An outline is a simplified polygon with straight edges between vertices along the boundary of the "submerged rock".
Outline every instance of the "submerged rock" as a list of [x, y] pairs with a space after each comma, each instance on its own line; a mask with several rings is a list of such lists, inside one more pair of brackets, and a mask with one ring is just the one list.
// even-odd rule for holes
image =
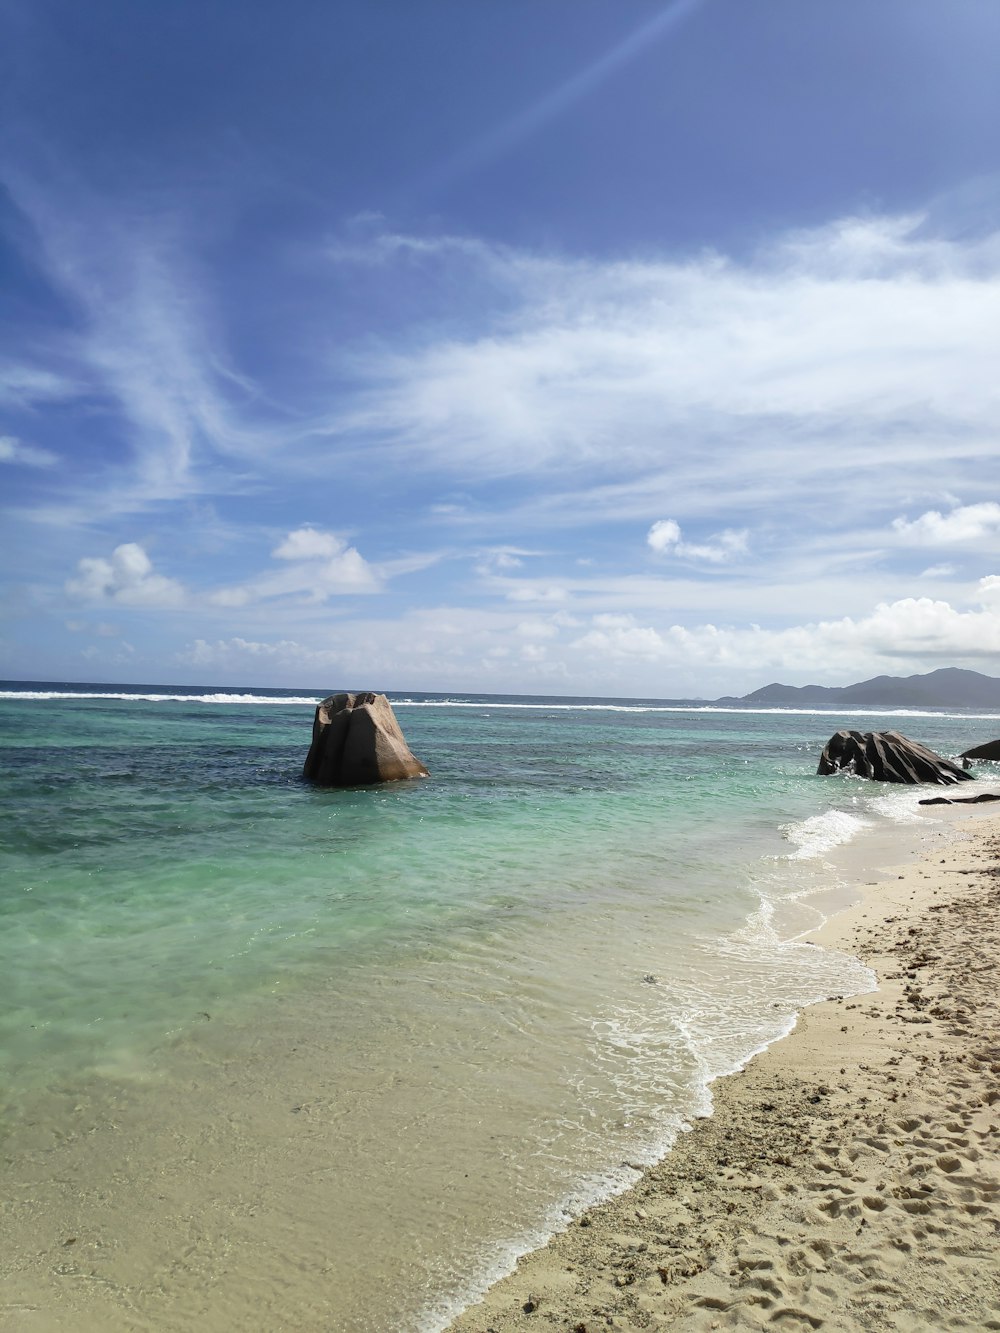
[[874, 780], [914, 785], [925, 783], [948, 785], [969, 779], [971, 775], [958, 766], [922, 745], [894, 732], [865, 733], [843, 730], [834, 733], [823, 750], [817, 771], [819, 775], [847, 772]]
[[312, 743], [304, 765], [303, 778], [322, 786], [344, 787], [373, 784], [408, 778], [429, 776], [428, 770], [410, 751], [387, 698], [384, 694], [366, 693], [330, 695], [317, 706], [314, 720]]

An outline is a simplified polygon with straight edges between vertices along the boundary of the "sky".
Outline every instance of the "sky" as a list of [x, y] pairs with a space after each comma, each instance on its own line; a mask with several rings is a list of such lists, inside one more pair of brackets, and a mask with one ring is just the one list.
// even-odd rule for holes
[[768, 682], [837, 684], [958, 665], [1000, 676], [1000, 6], [972, 0], [344, 0], [0, 0], [0, 675], [9, 679], [703, 698], [746, 693]]

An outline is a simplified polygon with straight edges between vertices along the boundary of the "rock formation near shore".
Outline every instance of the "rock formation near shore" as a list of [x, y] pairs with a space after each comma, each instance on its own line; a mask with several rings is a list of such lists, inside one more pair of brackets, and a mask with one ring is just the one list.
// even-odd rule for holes
[[983, 792], [971, 797], [945, 797], [923, 798], [917, 803], [923, 806], [947, 804], [951, 805], [958, 804], [975, 804], [995, 802], [1000, 801], [1000, 794]]
[[1000, 761], [1000, 740], [995, 740], [969, 749], [961, 754], [964, 767], [968, 767], [971, 760], [977, 759], [989, 761]]
[[874, 780], [915, 785], [925, 783], [948, 785], [970, 779], [971, 775], [960, 767], [922, 745], [894, 732], [865, 733], [842, 730], [835, 733], [824, 747], [817, 771], [820, 776], [845, 772]]
[[417, 760], [408, 747], [387, 697], [382, 694], [364, 693], [342, 693], [329, 696], [317, 706], [314, 720], [312, 741], [303, 771], [303, 778], [320, 786], [343, 787], [375, 784], [394, 780], [429, 776], [427, 768]]

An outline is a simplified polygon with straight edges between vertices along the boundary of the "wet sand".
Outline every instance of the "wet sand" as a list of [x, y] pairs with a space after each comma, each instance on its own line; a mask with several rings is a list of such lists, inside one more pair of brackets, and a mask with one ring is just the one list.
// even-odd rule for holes
[[[1000, 817], [966, 806], [931, 814], [913, 836], [900, 830], [863, 850], [869, 864], [861, 902], [828, 922], [812, 940], [856, 953], [878, 973], [878, 992], [814, 1005], [802, 1015], [793, 1033], [713, 1088], [714, 1114], [696, 1123], [664, 1161], [645, 1172], [634, 1188], [575, 1221], [449, 1326], [454, 1333], [503, 1333], [534, 1328], [590, 1333], [609, 1328], [691, 1330], [759, 1329], [898, 1330], [902, 1333], [935, 1333], [947, 1329], [1000, 1329], [1000, 1112]], [[891, 868], [909, 840], [921, 848], [920, 860]]]

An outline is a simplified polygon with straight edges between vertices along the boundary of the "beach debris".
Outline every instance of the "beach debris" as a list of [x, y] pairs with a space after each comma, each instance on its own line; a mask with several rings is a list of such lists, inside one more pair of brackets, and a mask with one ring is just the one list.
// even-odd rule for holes
[[324, 699], [316, 708], [311, 745], [303, 768], [303, 778], [319, 786], [344, 787], [368, 785], [429, 775], [428, 769], [410, 752], [386, 695], [368, 692], [334, 694]]
[[971, 775], [956, 764], [938, 755], [930, 749], [895, 732], [862, 732], [851, 730], [842, 730], [834, 733], [823, 749], [817, 771], [819, 775], [846, 773], [873, 780], [914, 785], [925, 783], [948, 785], [970, 779]]
[[1000, 761], [1000, 740], [995, 740], [969, 749], [962, 753], [963, 767], [968, 768], [971, 760]]

